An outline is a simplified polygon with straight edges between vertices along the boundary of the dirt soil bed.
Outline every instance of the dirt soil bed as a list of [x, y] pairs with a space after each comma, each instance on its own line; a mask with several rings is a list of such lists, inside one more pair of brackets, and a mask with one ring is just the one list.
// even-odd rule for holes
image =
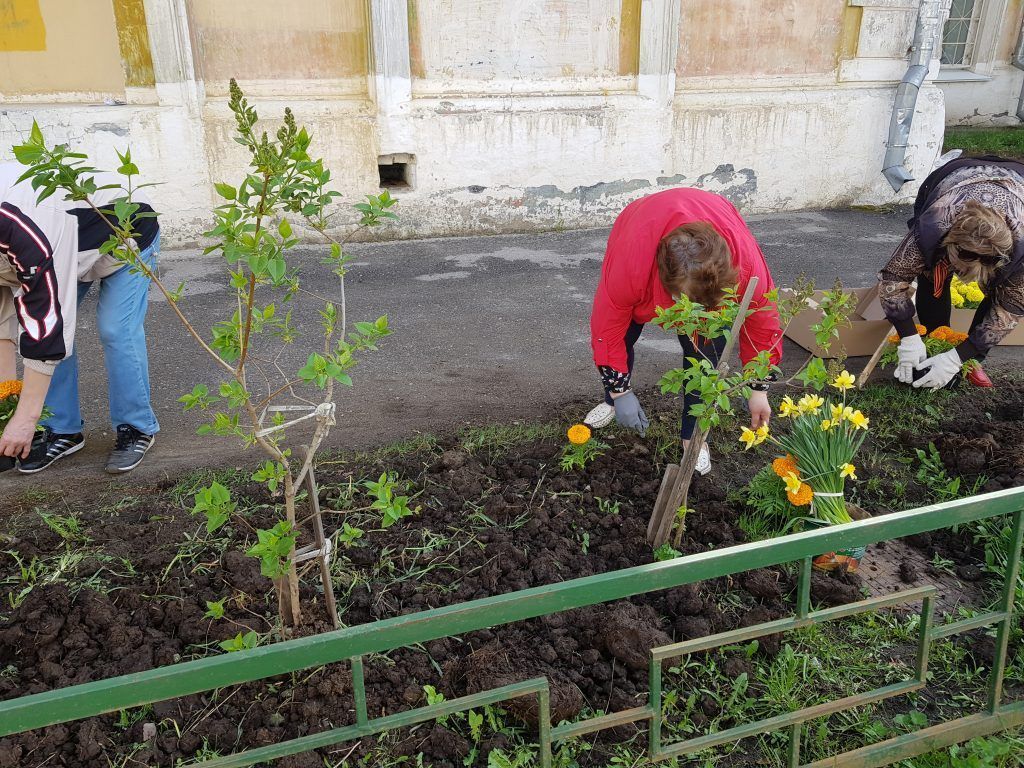
[[[343, 621], [350, 625], [652, 562], [644, 532], [666, 460], [676, 459], [674, 401], [651, 394], [644, 401], [657, 425], [647, 439], [619, 432], [599, 435], [611, 448], [583, 470], [565, 474], [557, 466], [566, 418], [549, 428], [480, 430], [366, 457], [330, 459], [318, 471], [326, 510], [365, 506], [359, 483], [386, 471], [398, 474], [420, 511], [383, 531], [365, 512], [346, 518], [365, 531], [363, 538], [341, 552], [333, 573]], [[221, 651], [218, 643], [250, 629], [269, 637], [274, 617], [270, 584], [241, 550], [248, 534], [243, 526], [210, 537], [192, 514], [188, 487], [170, 483], [125, 499], [110, 491], [80, 499], [67, 491], [22, 499], [4, 523], [0, 543], [0, 698], [6, 699], [152, 668]], [[551, 680], [553, 720], [638, 706], [646, 694], [648, 648], [778, 618], [792, 612], [795, 571], [772, 568], [434, 642], [367, 660], [366, 679], [371, 716], [423, 705], [426, 684], [450, 698], [537, 676]], [[267, 744], [355, 722], [349, 669], [340, 665], [156, 704], [151, 710], [103, 716], [0, 740], [0, 766], [173, 766], [176, 761]], [[1019, 447], [1024, 391], [1006, 385], [990, 392], [970, 390], [953, 395], [940, 425], [887, 442], [873, 435], [865, 449], [862, 506], [877, 514], [887, 512], [889, 472], [905, 455], [934, 443], [947, 470], [966, 484], [984, 474], [984, 491], [1024, 485], [1024, 456]], [[938, 583], [949, 605], [983, 605], [992, 595], [982, 552], [967, 531], [937, 533], [873, 548], [861, 576], [814, 576], [814, 603], [831, 606], [915, 584]], [[698, 481], [682, 552], [689, 554], [728, 547], [748, 540], [739, 522], [745, 507], [736, 493], [770, 457], [734, 447], [733, 431], [723, 430], [715, 442], [716, 472]], [[424, 756], [425, 765], [461, 766], [472, 745], [459, 732], [429, 725], [402, 736], [392, 753]], [[263, 486], [235, 477], [234, 492], [253, 525], [270, 519], [273, 500]], [[305, 634], [328, 629], [321, 599], [310, 577], [304, 581]], [[524, 699], [505, 707], [511, 720], [531, 728], [538, 719], [534, 700]], [[338, 762], [350, 748], [282, 759], [280, 766], [323, 766], [327, 752]], [[928, 489], [908, 474], [902, 508], [928, 502]], [[983, 658], [992, 642], [979, 632], [963, 640]], [[224, 600], [226, 619], [206, 618], [207, 603]], [[778, 654], [782, 639], [763, 639], [758, 654]], [[368, 739], [351, 754], [354, 760], [374, 745]], [[327, 529], [340, 527], [341, 515], [328, 514]], [[36, 577], [23, 576], [34, 560], [40, 566]], [[480, 762], [504, 736], [482, 747]], [[584, 765], [606, 765], [596, 753]]]

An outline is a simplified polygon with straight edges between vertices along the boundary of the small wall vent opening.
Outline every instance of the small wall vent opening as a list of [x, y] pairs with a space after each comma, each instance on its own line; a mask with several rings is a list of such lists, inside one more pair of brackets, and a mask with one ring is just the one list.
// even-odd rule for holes
[[412, 189], [414, 185], [415, 156], [407, 153], [393, 153], [395, 154], [379, 155], [378, 160], [378, 167], [380, 187], [384, 189]]

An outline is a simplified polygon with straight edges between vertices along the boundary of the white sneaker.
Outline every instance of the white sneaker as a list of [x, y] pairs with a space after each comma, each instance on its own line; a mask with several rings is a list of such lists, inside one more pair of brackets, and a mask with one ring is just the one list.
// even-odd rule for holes
[[585, 425], [595, 429], [599, 429], [608, 425], [615, 419], [615, 411], [614, 407], [602, 402], [602, 403], [595, 407], [588, 413], [583, 422]]
[[712, 467], [711, 463], [710, 454], [707, 444], [702, 444], [695, 467], [695, 471], [702, 476], [706, 475], [710, 472]]

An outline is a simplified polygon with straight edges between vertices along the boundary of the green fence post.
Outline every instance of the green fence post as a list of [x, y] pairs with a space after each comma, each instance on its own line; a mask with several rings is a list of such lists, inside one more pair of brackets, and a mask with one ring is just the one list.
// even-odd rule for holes
[[813, 558], [807, 557], [801, 561], [798, 586], [797, 616], [802, 619], [807, 618], [810, 610], [810, 599], [811, 577], [813, 566]]
[[1013, 514], [1014, 523], [1010, 538], [1003, 592], [1000, 604], [1004, 616], [999, 623], [995, 645], [995, 651], [993, 667], [991, 674], [988, 701], [988, 711], [994, 715], [999, 708], [1001, 697], [1010, 635], [1012, 631], [1017, 577], [1020, 569], [1021, 549], [1024, 544], [1024, 510], [1019, 510]]
[[799, 768], [801, 759], [800, 755], [801, 751], [802, 727], [802, 723], [797, 723], [792, 727], [788, 752], [788, 768]]
[[540, 768], [552, 768], [552, 746], [550, 700], [550, 688], [546, 685], [538, 692], [539, 700], [539, 736]]
[[923, 684], [927, 684], [927, 672], [931, 643], [931, 635], [934, 613], [934, 599], [931, 595], [924, 598], [920, 617], [919, 640], [917, 663], [917, 681]]
[[361, 657], [356, 657], [351, 660], [354, 696], [356, 711], [356, 721], [358, 726], [365, 726], [368, 722], [367, 702], [366, 698], [364, 672], [363, 662]]
[[651, 760], [657, 760], [661, 750], [662, 704], [662, 660], [651, 655], [649, 674], [649, 703], [651, 711], [651, 719], [649, 727], [649, 756]]

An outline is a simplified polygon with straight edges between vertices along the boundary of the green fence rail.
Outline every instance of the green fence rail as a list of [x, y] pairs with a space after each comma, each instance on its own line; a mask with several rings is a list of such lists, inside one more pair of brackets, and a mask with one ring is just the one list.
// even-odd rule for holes
[[[0, 737], [12, 734], [346, 660], [351, 664], [356, 711], [354, 724], [194, 764], [190, 768], [242, 768], [519, 697], [539, 697], [539, 766], [550, 768], [553, 743], [629, 723], [647, 723], [650, 759], [658, 762], [746, 737], [782, 729], [790, 729], [789, 766], [800, 766], [801, 728], [809, 720], [921, 689], [927, 684], [929, 650], [933, 641], [982, 627], [997, 626], [996, 646], [984, 711], [806, 765], [805, 768], [881, 766], [974, 737], [1024, 725], [1024, 702], [1003, 703], [1003, 681], [1014, 614], [1014, 596], [1024, 534], [1024, 489], [1013, 489], [880, 517], [535, 588], [218, 656], [0, 702]], [[551, 727], [548, 681], [535, 679], [412, 710], [369, 719], [363, 673], [363, 657], [527, 619], [790, 562], [800, 562], [796, 611], [792, 617], [650, 650], [650, 695], [647, 705], [578, 722]], [[910, 679], [871, 691], [673, 744], [662, 743], [662, 661], [691, 653], [887, 607], [916, 602], [922, 603], [916, 672]], [[939, 627], [933, 624], [935, 588], [927, 586], [813, 612], [810, 605], [811, 559], [819, 553], [867, 545], [1003, 515], [1011, 515], [1013, 523], [1004, 584], [994, 611]]]

